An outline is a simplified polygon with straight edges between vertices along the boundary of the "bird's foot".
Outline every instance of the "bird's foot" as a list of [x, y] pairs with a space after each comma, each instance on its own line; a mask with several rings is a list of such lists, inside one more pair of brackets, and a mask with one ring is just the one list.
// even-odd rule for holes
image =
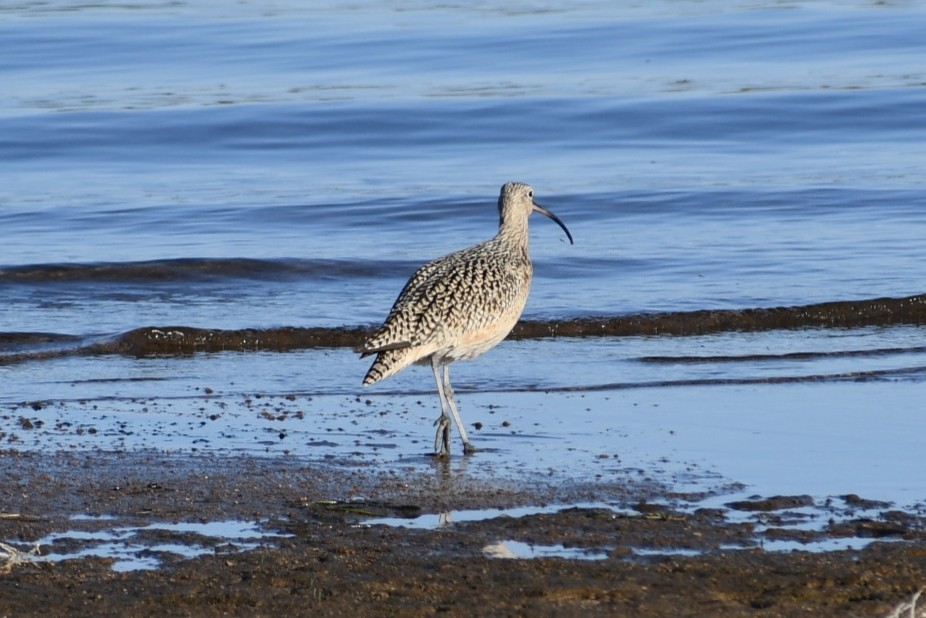
[[474, 453], [478, 450], [472, 443], [467, 441], [468, 442], [464, 442], [464, 455], [470, 455]]

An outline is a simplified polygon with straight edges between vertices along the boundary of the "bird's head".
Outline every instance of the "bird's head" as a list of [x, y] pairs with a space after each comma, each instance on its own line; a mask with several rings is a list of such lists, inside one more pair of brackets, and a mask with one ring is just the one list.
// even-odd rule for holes
[[500, 226], [504, 226], [508, 223], [526, 226], [527, 219], [532, 212], [538, 212], [550, 218], [564, 230], [571, 244], [575, 244], [571, 234], [563, 222], [552, 212], [534, 201], [534, 189], [528, 184], [517, 182], [509, 182], [502, 186], [498, 202], [500, 221]]

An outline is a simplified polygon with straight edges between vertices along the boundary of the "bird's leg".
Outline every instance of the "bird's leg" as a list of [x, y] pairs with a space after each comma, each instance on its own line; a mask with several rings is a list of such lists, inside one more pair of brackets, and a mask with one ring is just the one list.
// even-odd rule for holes
[[441, 410], [441, 415], [435, 423], [437, 430], [435, 438], [434, 451], [436, 456], [441, 458], [450, 456], [450, 445], [451, 429], [450, 418], [447, 412], [449, 407], [441, 378], [440, 371], [441, 364], [433, 355], [431, 361], [440, 400]]
[[449, 364], [443, 366], [444, 390], [444, 394], [447, 399], [448, 403], [456, 425], [460, 433], [464, 447], [464, 454], [472, 454], [476, 449], [469, 440], [455, 401], [455, 397], [453, 389], [451, 385], [449, 373]]

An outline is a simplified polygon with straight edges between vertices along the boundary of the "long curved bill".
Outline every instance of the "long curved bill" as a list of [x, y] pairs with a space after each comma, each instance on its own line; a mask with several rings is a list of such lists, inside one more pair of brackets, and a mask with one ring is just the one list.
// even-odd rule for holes
[[533, 210], [542, 214], [549, 218], [559, 225], [564, 231], [569, 239], [570, 243], [574, 245], [573, 237], [563, 222], [551, 211], [541, 206], [534, 202], [533, 205]]

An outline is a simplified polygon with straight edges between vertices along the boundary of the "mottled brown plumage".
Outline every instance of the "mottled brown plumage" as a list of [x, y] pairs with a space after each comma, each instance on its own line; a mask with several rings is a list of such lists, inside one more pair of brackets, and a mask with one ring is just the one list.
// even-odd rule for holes
[[495, 346], [511, 331], [522, 313], [529, 293], [533, 271], [528, 251], [528, 218], [533, 211], [541, 212], [559, 224], [573, 242], [568, 229], [553, 213], [534, 203], [532, 187], [522, 183], [508, 183], [502, 187], [498, 203], [500, 219], [499, 231], [492, 239], [460, 251], [449, 254], [422, 266], [405, 285], [383, 325], [361, 347], [362, 356], [378, 354], [362, 384], [370, 385], [400, 371], [412, 363], [430, 361], [440, 394], [442, 412], [434, 448], [438, 457], [449, 454], [450, 427], [448, 411], [452, 414], [460, 432], [465, 452], [473, 451], [455, 403], [449, 377], [449, 362], [474, 358]]

